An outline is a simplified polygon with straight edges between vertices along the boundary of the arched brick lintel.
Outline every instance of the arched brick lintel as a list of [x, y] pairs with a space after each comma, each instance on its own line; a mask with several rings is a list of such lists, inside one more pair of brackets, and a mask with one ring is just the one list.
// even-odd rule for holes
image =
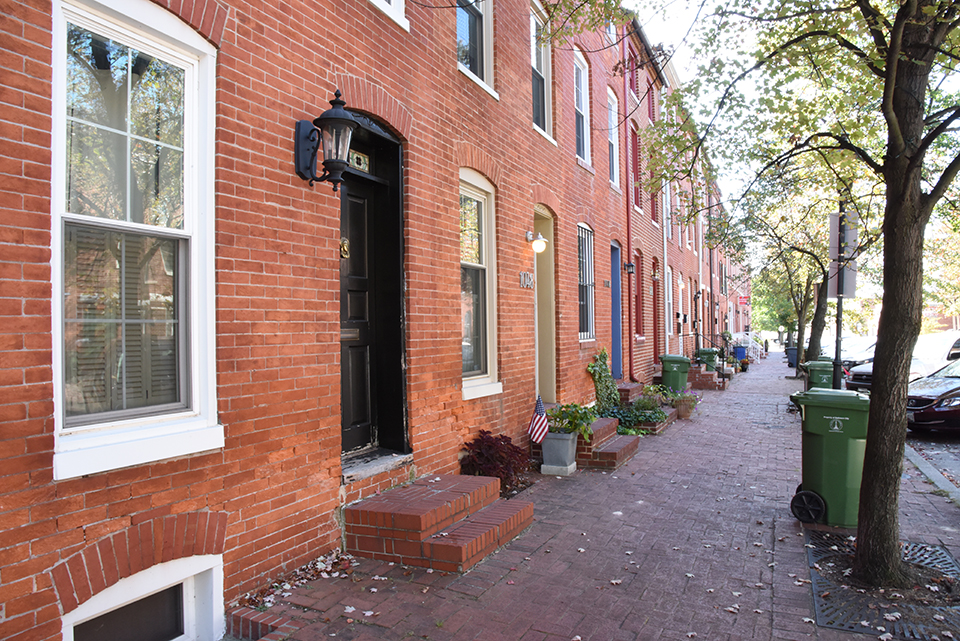
[[156, 4], [170, 11], [192, 26], [198, 32], [218, 48], [220, 48], [228, 17], [228, 6], [222, 4], [217, 0], [151, 0]]
[[533, 184], [531, 197], [534, 203], [543, 205], [555, 216], [561, 209], [560, 201], [555, 192], [548, 187], [541, 184]]
[[456, 156], [459, 167], [467, 167], [476, 170], [488, 178], [494, 185], [499, 187], [502, 174], [502, 169], [499, 163], [488, 154], [473, 144], [461, 141], [456, 144]]
[[413, 123], [413, 117], [410, 111], [394, 97], [389, 94], [380, 86], [369, 81], [346, 74], [337, 74], [338, 88], [347, 104], [347, 109], [361, 111], [388, 125], [404, 141], [409, 140]]
[[90, 544], [59, 563], [51, 569], [50, 576], [59, 598], [62, 613], [70, 612], [97, 594], [121, 580], [160, 563], [196, 555], [223, 554], [228, 513], [203, 511], [170, 515], [141, 522]]

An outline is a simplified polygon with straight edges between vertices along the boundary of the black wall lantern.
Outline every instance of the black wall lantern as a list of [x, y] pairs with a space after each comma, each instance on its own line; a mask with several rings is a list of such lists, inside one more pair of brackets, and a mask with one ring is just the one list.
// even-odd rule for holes
[[[297, 175], [305, 180], [309, 180], [311, 186], [316, 182], [328, 181], [332, 183], [334, 192], [338, 191], [339, 184], [343, 182], [342, 173], [347, 168], [352, 134], [359, 124], [357, 120], [343, 108], [346, 103], [341, 98], [341, 92], [337, 89], [334, 100], [329, 101], [332, 107], [311, 122], [307, 120], [298, 120], [295, 130], [295, 167]], [[322, 143], [324, 173], [318, 176], [316, 172], [318, 152]]]

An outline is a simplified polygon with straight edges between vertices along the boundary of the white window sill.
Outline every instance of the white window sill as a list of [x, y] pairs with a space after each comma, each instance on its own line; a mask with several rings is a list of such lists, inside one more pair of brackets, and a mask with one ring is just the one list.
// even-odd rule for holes
[[596, 337], [594, 336], [594, 337], [583, 338], [583, 337], [579, 338], [579, 341], [581, 345], [585, 344], [586, 343], [595, 343], [596, 341]]
[[58, 436], [54, 456], [54, 480], [61, 480], [215, 450], [222, 449], [225, 443], [223, 426], [216, 423], [209, 425], [207, 417], [189, 415], [179, 420], [172, 420], [168, 417], [163, 417], [152, 425], [144, 425], [144, 421], [130, 422], [126, 425], [102, 425], [62, 430]]
[[469, 400], [501, 394], [503, 390], [502, 382], [494, 382], [487, 378], [466, 380], [463, 382], [462, 397], [463, 400]]
[[580, 167], [592, 174], [596, 173], [594, 168], [589, 161], [577, 155], [577, 162]]
[[558, 143], [556, 141], [552, 136], [535, 124], [534, 123], [533, 129], [542, 136], [555, 147], [558, 147]]
[[463, 74], [498, 101], [500, 100], [499, 94], [495, 90], [466, 67], [462, 63], [458, 62], [458, 67], [461, 73]]
[[371, 3], [385, 14], [402, 28], [409, 32], [410, 28], [409, 22], [403, 13], [403, 7], [399, 8], [392, 6], [383, 0], [370, 0]]

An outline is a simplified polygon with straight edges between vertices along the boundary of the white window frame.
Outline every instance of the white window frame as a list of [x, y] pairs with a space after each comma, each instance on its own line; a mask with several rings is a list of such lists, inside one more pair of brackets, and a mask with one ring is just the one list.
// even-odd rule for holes
[[[574, 130], [575, 144], [575, 152], [578, 158], [589, 165], [592, 165], [591, 156], [590, 85], [590, 74], [588, 62], [583, 54], [578, 48], [574, 48], [574, 96], [575, 124]], [[576, 149], [576, 115], [581, 115], [583, 122], [583, 156]]]
[[673, 329], [675, 320], [674, 309], [674, 294], [673, 290], [674, 286], [673, 273], [672, 267], [666, 267], [665, 282], [665, 309], [667, 321], [666, 334], [671, 337], [674, 333]]
[[460, 188], [459, 193], [483, 202], [482, 228], [483, 240], [481, 249], [486, 270], [485, 285], [486, 356], [487, 362], [487, 371], [480, 375], [466, 377], [462, 379], [462, 399], [467, 400], [501, 394], [504, 388], [498, 378], [497, 355], [497, 274], [496, 221], [495, 200], [496, 188], [488, 179], [475, 170], [463, 167], [460, 171]]
[[616, 95], [612, 89], [608, 87], [607, 92], [608, 140], [608, 154], [610, 161], [610, 182], [615, 187], [619, 187], [620, 164], [619, 153], [619, 115], [618, 100]]
[[[544, 78], [544, 128], [540, 128], [535, 122], [533, 128], [553, 141], [552, 133], [553, 129], [552, 98], [552, 43], [548, 40], [539, 44], [543, 69], [538, 70]], [[539, 1], [533, 0], [531, 4], [531, 67], [534, 68], [535, 52], [538, 45], [535, 39], [533, 21], [537, 21], [542, 27], [545, 32], [550, 30], [548, 15]]]
[[[54, 1], [53, 41], [52, 230], [52, 322], [55, 420], [53, 471], [55, 481], [219, 449], [224, 446], [224, 431], [217, 419], [216, 381], [214, 187], [216, 49], [190, 27], [169, 12], [146, 0], [91, 0], [87, 2]], [[66, 130], [66, 26], [68, 21], [106, 36], [114, 37], [187, 68], [184, 131], [184, 212], [183, 237], [187, 239], [187, 317], [183, 322], [186, 353], [184, 376], [188, 382], [188, 406], [180, 411], [65, 428], [63, 299], [65, 240], [62, 233], [65, 222], [102, 223], [85, 216], [65, 214]], [[120, 223], [120, 228], [142, 230], [142, 226]]]
[[93, 596], [75, 609], [61, 616], [62, 641], [74, 641], [74, 627], [85, 622], [183, 582], [184, 634], [175, 641], [199, 641], [209, 639], [219, 639], [225, 634], [225, 613], [223, 601], [223, 555], [196, 555], [158, 564], [123, 579]]
[[410, 30], [409, 20], [405, 16], [405, 0], [369, 0], [374, 6], [385, 14], [402, 28], [409, 32]]
[[[578, 334], [580, 342], [596, 340], [596, 318], [595, 309], [596, 287], [595, 244], [595, 234], [593, 229], [585, 223], [578, 223], [577, 247], [578, 271]], [[580, 287], [585, 285], [588, 287], [586, 304], [587, 308], [587, 327], [585, 331], [580, 330], [579, 321]], [[585, 231], [589, 240], [586, 257], [580, 254], [580, 244], [581, 230]], [[585, 283], [581, 278], [581, 272], [580, 265], [581, 261], [585, 264], [587, 273]]]
[[472, 6], [480, 12], [482, 17], [482, 43], [483, 51], [480, 65], [483, 73], [483, 79], [477, 75], [457, 59], [458, 69], [492, 96], [499, 101], [499, 95], [494, 88], [494, 43], [493, 32], [494, 28], [493, 11], [493, 0], [472, 0]]

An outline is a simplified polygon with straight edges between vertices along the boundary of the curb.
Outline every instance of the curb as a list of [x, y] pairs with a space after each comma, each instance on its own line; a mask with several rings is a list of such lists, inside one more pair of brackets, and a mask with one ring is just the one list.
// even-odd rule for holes
[[939, 489], [947, 493], [949, 499], [960, 507], [960, 489], [946, 478], [935, 468], [909, 445], [905, 445], [905, 457], [914, 465]]

